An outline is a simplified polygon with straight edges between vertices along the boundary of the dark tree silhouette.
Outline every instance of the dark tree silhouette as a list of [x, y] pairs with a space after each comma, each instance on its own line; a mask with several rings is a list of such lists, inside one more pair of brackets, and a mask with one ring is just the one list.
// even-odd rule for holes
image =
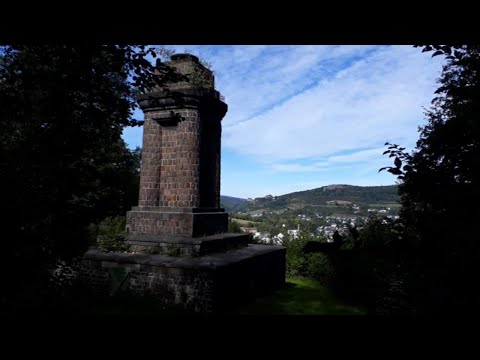
[[355, 243], [356, 242], [359, 240], [359, 233], [357, 229], [357, 228], [356, 224], [355, 226], [349, 229], [349, 231]]
[[332, 249], [332, 244], [330, 243], [324, 243], [316, 241], [308, 241], [304, 246], [301, 251], [306, 254], [321, 252], [327, 253], [331, 251]]
[[438, 46], [428, 45], [423, 47], [424, 52], [434, 51], [432, 56], [445, 56], [446, 60], [431, 108], [425, 112], [429, 123], [420, 129], [420, 136], [415, 150], [410, 154], [396, 144], [390, 144], [385, 153], [394, 158], [394, 166], [383, 168], [397, 176], [401, 183], [399, 187], [402, 206], [400, 214], [404, 229], [402, 238], [411, 244], [412, 248], [418, 256], [413, 272], [418, 312], [438, 312], [469, 309], [480, 300], [474, 291], [476, 279], [473, 270], [478, 257], [477, 230], [474, 225], [479, 219], [480, 189], [480, 51], [479, 45], [457, 46]]
[[333, 243], [325, 243], [317, 241], [307, 241], [305, 245], [303, 246], [302, 251], [305, 254], [322, 252], [327, 254], [339, 250], [343, 242], [343, 237], [339, 233], [337, 229], [333, 235]]
[[138, 176], [139, 151], [130, 152], [121, 138], [123, 127], [143, 124], [131, 117], [136, 104], [135, 95], [154, 86], [163, 86], [164, 82], [175, 78], [175, 73], [163, 63], [159, 62], [154, 66], [146, 58], [147, 54], [155, 57], [155, 50], [140, 46], [94, 45], [30, 45], [26, 46], [2, 46], [0, 53], [0, 190], [5, 209], [1, 218], [4, 222], [2, 251], [4, 258], [0, 266], [2, 285], [1, 303], [9, 303], [38, 298], [49, 278], [48, 268], [59, 259], [70, 260], [88, 247], [86, 227], [92, 222], [97, 222], [105, 217], [120, 214], [136, 201], [132, 191]]
[[343, 241], [343, 237], [339, 234], [338, 230], [335, 230], [334, 234], [333, 235], [333, 244], [338, 248], [342, 245]]

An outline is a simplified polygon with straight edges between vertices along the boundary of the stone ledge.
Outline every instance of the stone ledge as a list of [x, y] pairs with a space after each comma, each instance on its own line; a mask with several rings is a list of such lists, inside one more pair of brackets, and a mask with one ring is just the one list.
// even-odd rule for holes
[[213, 114], [221, 120], [224, 117], [228, 110], [228, 105], [219, 99], [219, 93], [215, 91], [191, 88], [187, 88], [183, 89], [177, 89], [168, 93], [160, 91], [138, 95], [137, 99], [139, 106], [145, 113], [153, 111], [165, 110], [188, 109], [203, 109]]
[[133, 206], [130, 211], [140, 212], [144, 211], [145, 212], [150, 212], [173, 213], [222, 213], [226, 210], [223, 208], [214, 208], [186, 207], [188, 208], [180, 207], [152, 206], [149, 207], [145, 206]]
[[226, 233], [196, 238], [188, 237], [174, 237], [151, 235], [129, 235], [125, 237], [125, 241], [130, 247], [131, 251], [145, 252], [152, 254], [167, 254], [176, 253], [180, 256], [201, 256], [218, 252], [222, 252], [247, 246], [250, 234], [235, 234]]
[[228, 238], [234, 239], [235, 238], [248, 238], [249, 234], [227, 233], [220, 234], [216, 234], [202, 237], [192, 238], [194, 237], [174, 237], [154, 235], [129, 235], [125, 237], [125, 240], [129, 241], [152, 242], [154, 243], [159, 242], [171, 243], [190, 244], [199, 244], [206, 243], [217, 240], [222, 240]]
[[121, 264], [137, 264], [172, 268], [191, 269], [214, 270], [247, 260], [256, 257], [278, 252], [280, 254], [286, 254], [286, 249], [281, 246], [248, 244], [248, 246], [240, 249], [233, 250], [223, 253], [217, 253], [199, 257], [177, 257], [162, 255], [152, 255], [142, 254], [120, 253], [116, 252], [106, 253], [94, 248], [89, 249], [85, 254], [84, 259], [88, 260], [105, 261], [110, 263], [115, 262]]

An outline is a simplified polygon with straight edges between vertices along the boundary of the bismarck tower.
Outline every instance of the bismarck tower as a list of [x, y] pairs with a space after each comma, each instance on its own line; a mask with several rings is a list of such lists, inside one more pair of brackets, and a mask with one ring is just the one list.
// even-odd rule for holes
[[151, 239], [154, 234], [158, 240], [177, 238], [195, 238], [227, 232], [228, 216], [220, 206], [220, 177], [221, 121], [227, 111], [227, 105], [221, 101], [219, 92], [214, 89], [214, 78], [212, 72], [203, 66], [195, 56], [188, 54], [173, 55], [169, 64], [179, 73], [188, 77], [189, 81], [182, 81], [170, 84], [166, 91], [161, 89], [138, 96], [139, 104], [145, 115], [139, 198], [139, 205], [127, 213], [127, 227], [130, 239], [140, 240]]
[[219, 92], [215, 90], [213, 74], [200, 63], [197, 57], [189, 54], [176, 54], [168, 64], [189, 80], [167, 84], [167, 88], [154, 88], [151, 92], [139, 95], [138, 102], [145, 115], [139, 197], [139, 204], [127, 213], [127, 234], [124, 239], [129, 248], [126, 252], [102, 252], [93, 246], [84, 256], [81, 276], [89, 287], [99, 294], [113, 296], [124, 291], [142, 297], [148, 296], [165, 307], [181, 308], [188, 311], [216, 311], [225, 309], [246, 296], [254, 295], [258, 292], [279, 287], [285, 283], [285, 247], [249, 244], [250, 234], [227, 234], [228, 216], [220, 206], [221, 121], [227, 111], [227, 106], [221, 99]]

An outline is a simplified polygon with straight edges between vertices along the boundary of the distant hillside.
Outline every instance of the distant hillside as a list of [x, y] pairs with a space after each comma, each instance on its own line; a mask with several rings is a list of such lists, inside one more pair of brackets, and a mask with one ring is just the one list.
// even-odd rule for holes
[[314, 189], [291, 193], [275, 197], [268, 195], [262, 198], [249, 199], [248, 201], [237, 204], [234, 211], [248, 211], [263, 210], [274, 211], [286, 209], [299, 209], [314, 206], [328, 207], [335, 206], [341, 206], [354, 204], [364, 208], [380, 206], [399, 207], [399, 201], [398, 188], [396, 185], [386, 186], [362, 186], [340, 185], [330, 185]]
[[238, 207], [239, 208], [245, 203], [247, 203], [247, 200], [245, 199], [227, 196], [221, 195], [221, 207], [226, 209], [224, 210], [228, 212], [231, 211], [238, 211]]

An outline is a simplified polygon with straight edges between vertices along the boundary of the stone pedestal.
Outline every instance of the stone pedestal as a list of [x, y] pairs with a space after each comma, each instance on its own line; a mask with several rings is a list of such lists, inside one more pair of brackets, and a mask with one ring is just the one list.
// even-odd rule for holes
[[235, 304], [257, 293], [280, 287], [285, 283], [285, 249], [272, 246], [249, 245], [240, 249], [198, 257], [177, 257], [157, 255], [112, 253], [103, 253], [93, 249], [87, 252], [83, 261], [83, 276], [98, 296], [115, 295], [125, 291], [140, 297], [146, 296], [157, 301], [159, 305], [165, 308], [173, 307], [193, 312], [216, 312], [229, 309]]

